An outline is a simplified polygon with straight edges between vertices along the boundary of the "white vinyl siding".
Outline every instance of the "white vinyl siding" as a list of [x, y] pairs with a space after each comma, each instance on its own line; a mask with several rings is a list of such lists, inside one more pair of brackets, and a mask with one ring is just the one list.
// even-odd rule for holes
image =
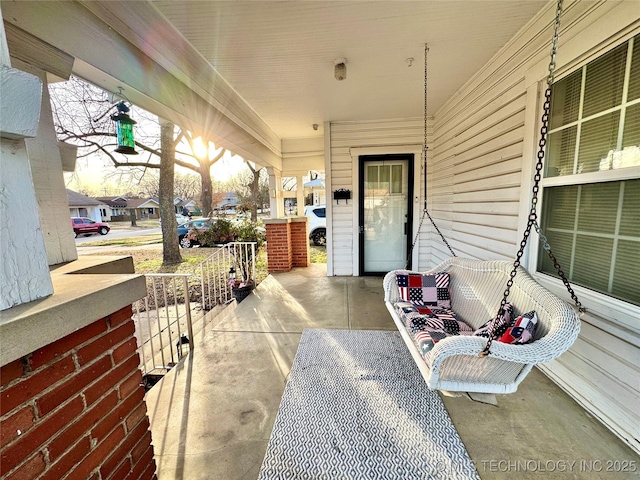
[[[430, 146], [429, 181], [429, 211], [458, 255], [471, 258], [513, 260], [527, 219], [540, 125], [542, 84], [546, 76], [555, 4], [551, 3], [527, 25], [434, 115], [434, 141]], [[640, 336], [612, 319], [589, 311], [583, 319], [581, 333], [574, 346], [557, 360], [539, 367], [592, 414], [598, 418], [636, 450], [640, 452], [640, 416], [636, 402], [640, 395]], [[559, 50], [558, 79], [569, 78], [568, 74], [622, 44], [638, 32], [639, 13], [635, 2], [567, 3], [562, 19]], [[618, 114], [619, 125], [625, 120], [624, 135], [618, 129], [612, 137], [626, 145], [637, 141], [638, 129], [633, 116], [620, 119], [621, 109], [615, 107], [615, 97], [602, 100], [591, 94], [589, 110], [593, 119], [601, 118], [603, 123]], [[628, 99], [640, 97], [640, 66], [634, 63], [629, 74]], [[432, 255], [428, 267], [434, 266], [450, 255], [445, 246], [432, 234]], [[582, 77], [567, 83], [564, 96], [581, 95]], [[574, 151], [565, 151], [555, 168], [575, 167]], [[573, 127], [577, 130], [578, 111], [566, 111], [562, 124], [574, 122]], [[525, 256], [535, 262], [536, 239], [532, 237]], [[588, 304], [596, 294], [585, 289], [580, 299]], [[561, 283], [551, 279], [560, 285], [553, 291], [570, 301]], [[595, 153], [590, 160], [585, 158], [583, 164], [595, 165]], [[637, 312], [633, 311], [626, 316], [637, 323]], [[595, 78], [589, 89], [593, 90], [601, 78]], [[627, 106], [626, 113], [632, 113], [633, 104]], [[534, 272], [535, 263], [525, 263]], [[552, 141], [549, 148], [558, 148]]]
[[[355, 233], [357, 222], [357, 204], [358, 200], [356, 188], [358, 181], [355, 174], [351, 149], [357, 148], [402, 147], [408, 145], [422, 144], [424, 135], [423, 120], [417, 119], [383, 121], [330, 123], [330, 159], [330, 189], [327, 193], [330, 202], [334, 191], [341, 188], [352, 190], [352, 199], [348, 202], [342, 201], [331, 201], [331, 217], [327, 219], [331, 224], [331, 247], [328, 253], [332, 255], [333, 276], [355, 275], [354, 266], [358, 258], [354, 258], [358, 251], [357, 245], [358, 239]], [[414, 193], [418, 194], [417, 189], [421, 187], [420, 180], [416, 178]], [[421, 204], [417, 210], [414, 202], [414, 217], [421, 214]], [[422, 158], [414, 158], [414, 162], [422, 164]]]

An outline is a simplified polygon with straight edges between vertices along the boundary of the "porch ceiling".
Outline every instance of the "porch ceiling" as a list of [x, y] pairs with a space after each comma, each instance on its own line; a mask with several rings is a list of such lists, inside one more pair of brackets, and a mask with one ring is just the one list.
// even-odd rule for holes
[[[307, 137], [322, 134], [322, 122], [417, 117], [423, 116], [424, 43], [429, 43], [429, 115], [433, 114], [523, 26], [546, 4], [546, 0], [418, 1], [271, 1], [235, 0], [231, 1], [151, 0], [167, 19], [226, 80], [280, 138]], [[333, 62], [338, 56], [347, 58], [347, 80], [335, 81]], [[414, 58], [413, 66], [409, 67], [406, 58]], [[317, 132], [311, 128], [314, 123], [321, 125]]]

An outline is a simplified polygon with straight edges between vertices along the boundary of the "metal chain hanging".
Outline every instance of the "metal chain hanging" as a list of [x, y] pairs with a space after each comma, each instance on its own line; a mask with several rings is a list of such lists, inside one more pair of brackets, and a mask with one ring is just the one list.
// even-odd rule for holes
[[411, 256], [420, 234], [425, 217], [429, 219], [438, 234], [451, 253], [453, 257], [457, 256], [429, 213], [427, 207], [427, 153], [428, 149], [427, 142], [428, 103], [428, 45], [425, 43], [424, 54], [424, 130], [423, 153], [423, 168], [424, 196], [423, 213], [417, 231], [408, 253], [405, 268], [406, 270], [410, 262]]
[[535, 168], [533, 191], [527, 225], [516, 256], [497, 314], [491, 325], [486, 346], [478, 356], [485, 357], [490, 353], [490, 349], [498, 322], [498, 318], [502, 315], [515, 277], [529, 237], [533, 226], [540, 236], [540, 240], [552, 261], [569, 294], [574, 301], [578, 310], [582, 315], [586, 310], [578, 299], [550, 247], [537, 222], [537, 206], [540, 180], [542, 176], [541, 172], [543, 167], [551, 104], [551, 87], [553, 83], [556, 64], [556, 57], [561, 13], [563, 0], [558, 0], [557, 5], [548, 73], [546, 80], [545, 101], [543, 106], [542, 125], [540, 132], [539, 149], [537, 153], [537, 162]]

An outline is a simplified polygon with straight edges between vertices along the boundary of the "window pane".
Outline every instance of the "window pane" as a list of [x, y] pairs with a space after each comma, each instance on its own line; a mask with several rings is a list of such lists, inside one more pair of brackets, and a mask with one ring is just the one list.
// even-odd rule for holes
[[573, 271], [570, 281], [583, 286], [592, 288], [602, 292], [607, 292], [608, 288], [613, 246], [613, 240], [585, 235], [577, 235], [576, 242]]
[[613, 166], [613, 154], [616, 149], [619, 124], [619, 118], [620, 112], [618, 111], [605, 115], [583, 123], [580, 138], [578, 161], [578, 169], [577, 173], [584, 173], [602, 170], [610, 170]]
[[545, 228], [554, 228], [574, 230], [576, 206], [578, 190], [578, 186], [569, 186], [567, 187], [560, 187], [546, 188], [544, 191], [544, 202], [545, 208], [543, 218]]
[[577, 120], [578, 119], [582, 73], [581, 69], [569, 76], [554, 84], [552, 88], [551, 105], [551, 116], [549, 128], [554, 129]]
[[378, 187], [378, 167], [376, 166], [367, 166], [367, 177], [366, 179], [367, 183], [367, 187], [365, 188], [372, 189], [377, 189]]
[[382, 190], [383, 194], [388, 194], [390, 190], [390, 167], [387, 165], [381, 165], [379, 168], [380, 175], [379, 182], [380, 180], [379, 188]]
[[625, 181], [624, 184], [624, 194], [622, 211], [621, 216], [620, 231], [620, 235], [634, 236], [635, 237], [640, 238], [640, 179]]
[[593, 61], [586, 66], [586, 77], [583, 112], [583, 118], [613, 107], [617, 106], [621, 104], [628, 43], [624, 43], [607, 54]]
[[578, 230], [581, 231], [615, 234], [616, 213], [618, 209], [620, 182], [608, 182], [606, 183], [582, 185], [580, 193], [580, 205], [578, 219]]
[[403, 170], [401, 165], [393, 165], [392, 168], [392, 188], [391, 193], [402, 193], [402, 170]]
[[545, 177], [554, 177], [564, 175], [573, 175], [577, 127], [573, 126], [566, 129], [550, 134], [549, 138], [545, 173]]
[[[568, 275], [570, 270], [571, 255], [573, 239], [573, 235], [561, 232], [550, 231], [544, 232], [553, 253], [558, 261], [564, 272]], [[539, 259], [539, 270], [552, 275], [558, 278], [557, 272], [552, 262], [544, 248], [540, 244], [538, 257]]]
[[623, 148], [622, 152], [618, 152], [614, 158], [614, 164], [613, 168], [623, 168], [640, 165], [640, 102], [626, 109], [622, 146]]
[[629, 82], [628, 95], [628, 101], [636, 99], [640, 97], [640, 35], [634, 36], [634, 44], [630, 78]]
[[615, 267], [612, 289], [612, 294], [617, 297], [631, 302], [640, 305], [640, 288], [637, 286], [640, 285], [640, 242], [620, 240], [617, 247]]

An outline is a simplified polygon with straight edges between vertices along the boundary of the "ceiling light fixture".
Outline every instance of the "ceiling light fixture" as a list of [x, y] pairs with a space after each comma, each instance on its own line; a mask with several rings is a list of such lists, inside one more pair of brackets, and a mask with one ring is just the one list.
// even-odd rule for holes
[[336, 80], [341, 81], [345, 79], [347, 75], [346, 66], [346, 62], [347, 62], [346, 58], [339, 57], [334, 60], [334, 75]]

